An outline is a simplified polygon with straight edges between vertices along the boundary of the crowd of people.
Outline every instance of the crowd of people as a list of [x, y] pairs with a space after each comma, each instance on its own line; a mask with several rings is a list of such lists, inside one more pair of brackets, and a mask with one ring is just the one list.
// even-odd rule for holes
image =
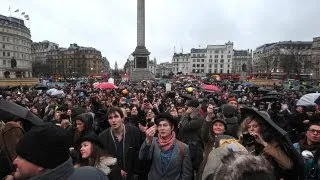
[[[32, 88], [20, 88], [2, 91], [2, 100], [0, 100], [0, 136], [0, 178], [17, 180], [24, 179], [70, 179], [155, 180], [240, 180], [244, 179], [285, 180], [315, 180], [320, 178], [320, 105], [306, 106], [297, 105], [297, 100], [306, 93], [302, 91], [284, 90], [278, 87], [267, 88], [259, 87], [249, 87], [237, 82], [226, 84], [215, 84], [220, 90], [206, 91], [201, 88], [203, 81], [197, 80], [184, 82], [172, 80], [170, 92], [163, 84], [152, 81], [144, 81], [137, 83], [126, 82], [119, 85], [117, 89], [97, 89], [90, 83], [71, 83], [59, 89], [64, 92], [63, 95], [53, 95], [45, 91]], [[18, 110], [9, 111], [18, 104], [22, 113]], [[273, 94], [272, 98], [264, 98], [266, 94]]]

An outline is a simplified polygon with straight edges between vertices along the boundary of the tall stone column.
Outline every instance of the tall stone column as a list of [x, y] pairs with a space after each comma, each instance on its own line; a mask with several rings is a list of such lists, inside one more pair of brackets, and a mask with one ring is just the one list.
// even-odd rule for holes
[[145, 0], [138, 0], [137, 5], [137, 46], [139, 47], [145, 47]]
[[145, 0], [137, 0], [137, 45], [134, 52], [132, 54], [134, 57], [134, 67], [131, 73], [130, 74], [130, 80], [135, 81], [147, 80], [154, 79], [154, 75], [149, 71], [149, 64], [148, 66], [150, 52], [147, 49], [145, 45]]

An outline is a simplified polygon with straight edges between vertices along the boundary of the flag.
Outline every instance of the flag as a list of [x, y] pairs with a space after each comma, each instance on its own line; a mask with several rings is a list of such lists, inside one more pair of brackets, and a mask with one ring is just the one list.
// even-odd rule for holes
[[19, 12], [19, 9], [18, 9], [13, 12]]
[[25, 12], [22, 12], [21, 15], [25, 15]]
[[11, 11], [11, 7], [9, 5], [9, 11]]

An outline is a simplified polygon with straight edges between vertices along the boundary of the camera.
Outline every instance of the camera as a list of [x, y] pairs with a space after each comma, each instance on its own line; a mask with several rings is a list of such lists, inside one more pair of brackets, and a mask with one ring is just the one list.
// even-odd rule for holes
[[255, 139], [252, 135], [247, 132], [245, 133], [243, 133], [243, 145], [246, 146], [250, 147], [251, 146], [255, 144]]
[[153, 127], [155, 123], [153, 122], [149, 122], [147, 125], [148, 128], [152, 127], [152, 125]]

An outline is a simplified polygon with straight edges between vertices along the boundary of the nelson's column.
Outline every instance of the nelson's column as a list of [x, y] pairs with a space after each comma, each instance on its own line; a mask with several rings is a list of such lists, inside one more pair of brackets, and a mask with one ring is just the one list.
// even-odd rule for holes
[[135, 81], [147, 80], [151, 80], [154, 79], [154, 75], [149, 71], [148, 66], [150, 52], [146, 49], [145, 44], [145, 0], [137, 0], [137, 45], [134, 52], [132, 54], [134, 57], [134, 67], [132, 71], [130, 76], [130, 80]]

